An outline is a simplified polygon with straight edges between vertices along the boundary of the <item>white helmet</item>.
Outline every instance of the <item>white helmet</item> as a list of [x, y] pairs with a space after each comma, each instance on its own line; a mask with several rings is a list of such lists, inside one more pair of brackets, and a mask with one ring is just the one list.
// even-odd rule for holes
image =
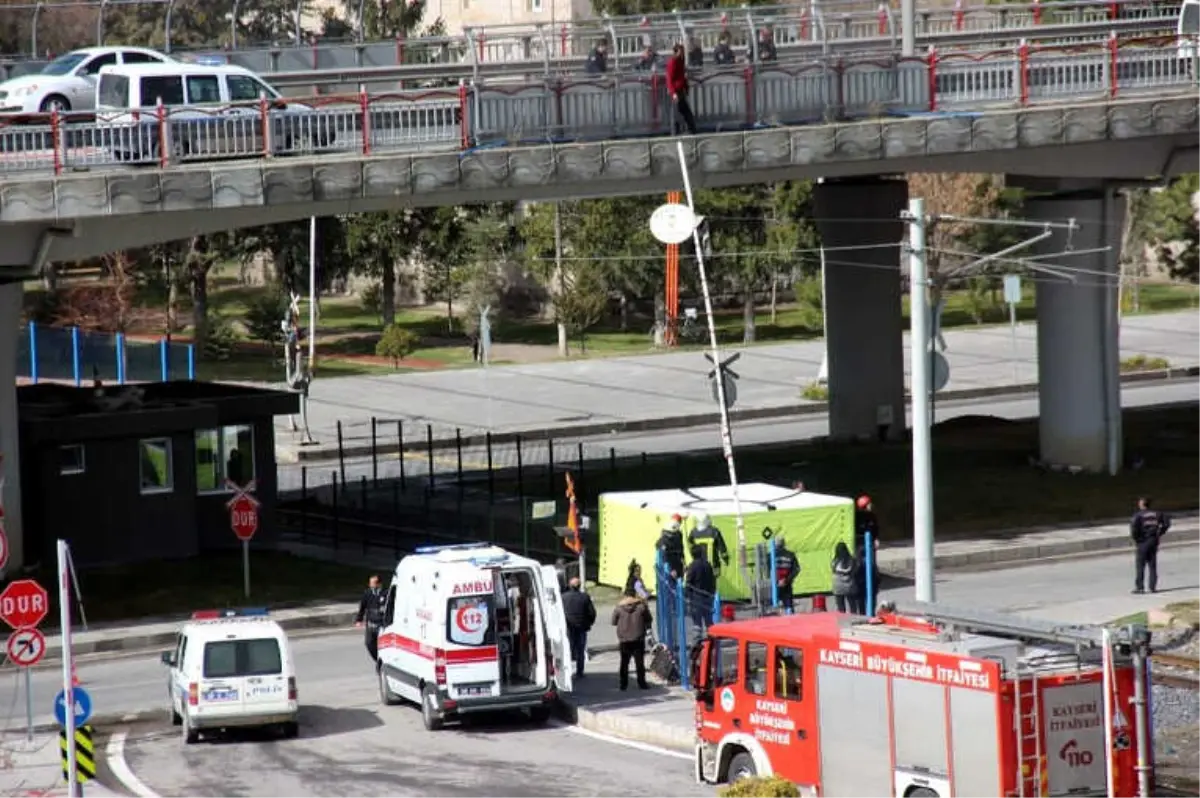
[[711, 520], [707, 513], [702, 513], [697, 517], [696, 524], [696, 529], [704, 530], [710, 526]]

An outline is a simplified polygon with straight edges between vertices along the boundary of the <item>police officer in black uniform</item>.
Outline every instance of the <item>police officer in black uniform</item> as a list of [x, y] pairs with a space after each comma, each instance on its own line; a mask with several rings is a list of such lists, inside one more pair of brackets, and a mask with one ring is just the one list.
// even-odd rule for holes
[[1130, 524], [1131, 536], [1136, 546], [1135, 563], [1136, 572], [1134, 594], [1142, 594], [1146, 585], [1144, 578], [1148, 570], [1148, 580], [1149, 592], [1153, 593], [1157, 592], [1157, 555], [1160, 541], [1170, 527], [1170, 520], [1168, 516], [1151, 508], [1151, 499], [1144, 497], [1138, 499], [1137, 510], [1133, 515]]
[[680, 515], [674, 514], [667, 525], [662, 531], [656, 547], [662, 554], [662, 559], [671, 580], [670, 588], [674, 588], [674, 581], [682, 577], [684, 570], [684, 541], [681, 529], [682, 519]]
[[367, 589], [362, 596], [354, 622], [357, 627], [365, 627], [365, 646], [373, 662], [378, 662], [378, 634], [383, 622], [386, 595], [380, 586], [380, 578], [376, 575], [372, 575], [369, 579]]

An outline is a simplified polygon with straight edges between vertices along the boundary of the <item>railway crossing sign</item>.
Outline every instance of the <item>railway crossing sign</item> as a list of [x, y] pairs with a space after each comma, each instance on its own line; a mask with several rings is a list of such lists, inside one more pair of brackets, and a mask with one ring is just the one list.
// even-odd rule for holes
[[48, 612], [48, 593], [42, 586], [32, 579], [22, 579], [10, 583], [0, 594], [0, 619], [15, 630], [25, 629], [35, 627], [45, 618]]
[[251, 480], [243, 488], [231, 480], [227, 480], [226, 484], [234, 493], [234, 497], [227, 502], [230, 513], [230, 521], [232, 530], [239, 540], [247, 542], [253, 538], [258, 529], [259, 523], [258, 507], [260, 503], [252, 494], [255, 488], [255, 481]]
[[[92, 706], [89, 692], [81, 687], [72, 687], [72, 700], [75, 718], [75, 726], [77, 730], [83, 726], [92, 715]], [[59, 691], [54, 700], [54, 711], [56, 720], [60, 726], [66, 727], [66, 708], [65, 691]]]
[[[94, 752], [93, 733], [92, 727], [85, 725], [75, 727], [75, 750], [76, 778], [79, 784], [83, 784], [95, 778], [96, 773]], [[68, 742], [65, 729], [60, 729], [59, 736], [60, 757], [64, 779], [68, 779], [68, 759], [67, 748]]]
[[11, 634], [6, 645], [8, 660], [20, 667], [31, 667], [41, 660], [45, 654], [46, 648], [46, 642], [43, 634], [36, 628], [18, 630]]

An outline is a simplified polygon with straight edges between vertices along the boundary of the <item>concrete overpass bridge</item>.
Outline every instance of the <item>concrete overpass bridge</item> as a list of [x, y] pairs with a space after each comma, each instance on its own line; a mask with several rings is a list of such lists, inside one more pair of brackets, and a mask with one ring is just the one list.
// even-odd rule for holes
[[[709, 132], [682, 140], [697, 185], [714, 187], [823, 176], [816, 193], [818, 222], [827, 246], [883, 244], [856, 255], [868, 269], [829, 270], [827, 288], [831, 433], [842, 438], [904, 435], [904, 385], [899, 247], [908, 186], [885, 176], [922, 171], [1002, 172], [1042, 193], [1027, 205], [1034, 219], [1077, 221], [1075, 233], [1043, 241], [1043, 256], [1073, 248], [1080, 255], [1056, 261], [1089, 272], [1087, 281], [1038, 282], [1039, 344], [1043, 460], [1114, 472], [1121, 463], [1115, 264], [1124, 209], [1114, 189], [1119, 181], [1166, 177], [1197, 169], [1198, 118], [1195, 65], [1180, 61], [1175, 47], [1125, 47], [1114, 41], [1098, 53], [1005, 52], [1003, 60], [969, 59], [944, 72], [935, 56], [819, 72], [752, 71], [746, 83], [697, 85], [695, 101]], [[261, 123], [259, 149], [195, 152], [172, 146], [200, 123], [159, 114], [144, 140], [162, 146], [141, 169], [103, 155], [115, 142], [112, 126], [58, 124], [8, 139], [5, 180], [0, 181], [0, 271], [17, 281], [50, 260], [67, 260], [219, 230], [325, 215], [422, 205], [519, 199], [542, 200], [660, 192], [680, 186], [675, 140], [654, 135], [665, 130], [661, 88], [650, 83], [604, 81], [568, 94], [563, 85], [542, 83], [490, 92], [487, 85], [462, 86], [449, 98], [410, 96], [314, 109], [279, 127], [270, 108], [242, 123], [219, 117], [226, 133]], [[19, 563], [19, 482], [14, 395], [0, 391], [0, 450], [5, 456], [4, 508]], [[272, 136], [323, 131], [338, 132], [335, 144], [295, 143], [277, 150]], [[18, 281], [0, 289], [0, 317], [19, 318], [22, 290]], [[15, 377], [15, 335], [0, 350], [0, 385]], [[49, 136], [49, 152], [20, 146], [32, 135]], [[867, 119], [802, 125], [792, 122], [860, 114]], [[537, 134], [512, 136], [512, 125], [525, 123]], [[214, 154], [244, 158], [214, 164]]]

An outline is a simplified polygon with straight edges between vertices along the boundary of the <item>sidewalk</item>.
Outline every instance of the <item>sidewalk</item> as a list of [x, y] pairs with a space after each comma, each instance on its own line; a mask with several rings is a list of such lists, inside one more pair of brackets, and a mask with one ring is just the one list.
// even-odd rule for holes
[[[1056, 557], [1127, 549], [1130, 545], [1127, 521], [1120, 521], [1091, 527], [1057, 528], [996, 532], [983, 539], [953, 540], [935, 544], [934, 566], [942, 568], [1021, 563]], [[140, 623], [106, 625], [74, 633], [72, 640], [75, 655], [95, 658], [127, 652], [170, 647], [183, 619], [162, 618]], [[271, 616], [290, 632], [328, 632], [350, 628], [357, 608], [355, 603], [322, 603], [307, 607], [273, 611]], [[312, 557], [334, 560], [367, 568], [392, 568], [391, 554], [334, 552], [310, 545], [297, 552]], [[912, 573], [915, 560], [912, 546], [889, 545], [880, 549], [879, 560], [881, 571], [903, 577]], [[589, 648], [597, 653], [615, 650], [615, 637], [609, 620], [613, 604], [610, 598], [597, 604], [597, 622], [589, 640]], [[1171, 546], [1194, 542], [1200, 534], [1200, 517], [1192, 513], [1175, 517], [1172, 529], [1164, 545]], [[61, 637], [48, 635], [45, 664], [49, 665], [61, 657]]]
[[[26, 796], [33, 798], [67, 795], [67, 786], [63, 776], [58, 734], [52, 733], [36, 733], [29, 742], [23, 733], [7, 732], [0, 740], [0, 796]], [[83, 787], [82, 793], [89, 798], [96, 796], [104, 797], [120, 795], [94, 780], [86, 783]], [[96, 759], [102, 759], [101, 753], [97, 750]]]

